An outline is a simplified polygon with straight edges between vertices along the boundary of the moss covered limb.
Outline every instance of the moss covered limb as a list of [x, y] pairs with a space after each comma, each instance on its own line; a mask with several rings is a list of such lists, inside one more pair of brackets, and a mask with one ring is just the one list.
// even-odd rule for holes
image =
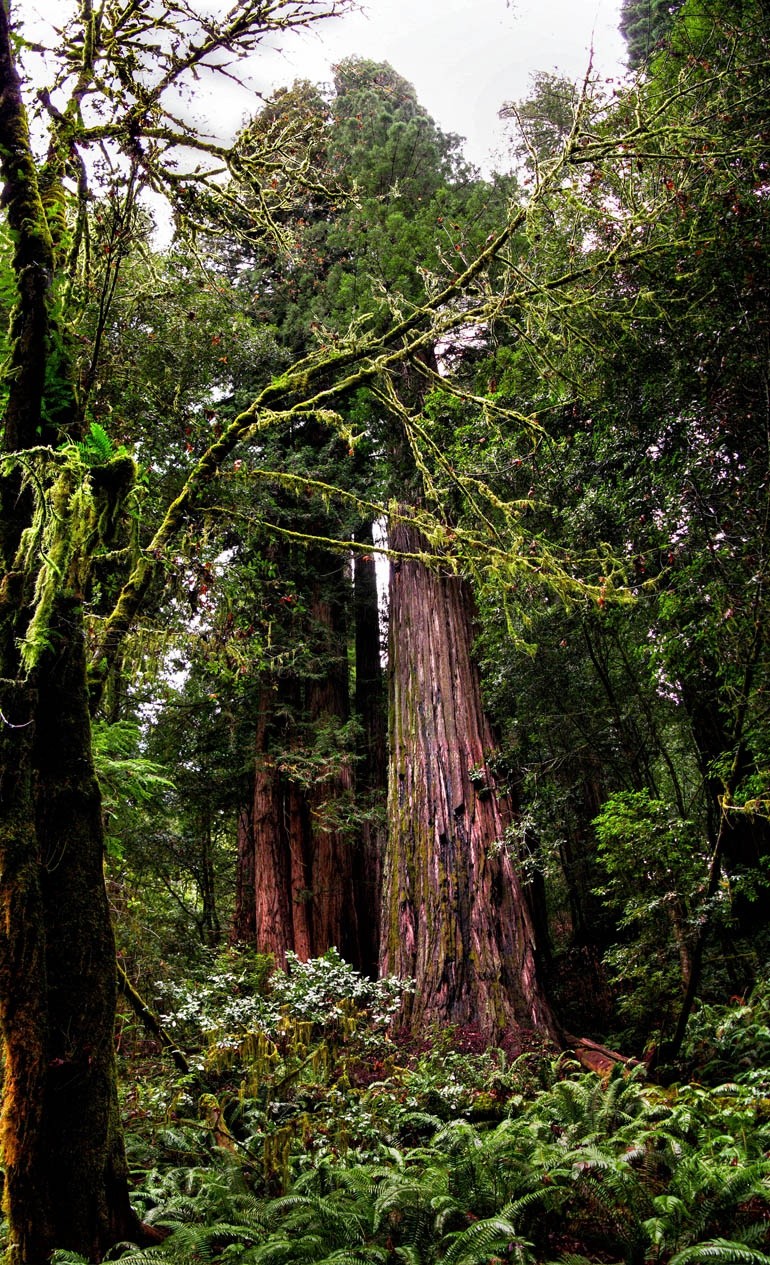
[[[336, 353], [315, 362], [302, 361], [289, 372], [273, 380], [202, 455], [176, 499], [170, 504], [154, 537], [135, 566], [103, 628], [89, 668], [92, 709], [98, 705], [112, 664], [147, 594], [157, 567], [169, 545], [181, 530], [195, 502], [239, 444], [259, 428], [325, 408], [335, 400], [368, 383], [412, 357], [437, 336], [431, 318], [445, 304], [458, 297], [506, 243], [525, 215], [521, 211], [461, 276], [439, 296], [379, 338], [369, 340], [350, 352]], [[468, 318], [458, 312], [453, 319], [455, 325]]]
[[41, 413], [46, 371], [49, 331], [49, 306], [54, 264], [53, 247], [38, 183], [37, 169], [31, 149], [28, 125], [19, 76], [13, 59], [9, 13], [6, 3], [0, 3], [0, 173], [3, 185], [3, 199], [14, 244], [13, 266], [17, 289], [17, 301], [12, 315], [9, 395], [5, 421], [4, 447], [9, 450], [32, 446], [41, 440]]
[[117, 969], [118, 989], [149, 1033], [157, 1039], [165, 1051], [169, 1054], [178, 1070], [185, 1075], [189, 1072], [189, 1065], [185, 1056], [163, 1026], [159, 1017], [132, 984], [122, 966], [118, 962]]
[[[124, 639], [145, 600], [157, 568], [171, 542], [180, 533], [191, 509], [237, 446], [259, 430], [290, 418], [323, 413], [341, 398], [389, 373], [400, 364], [416, 358], [441, 335], [472, 320], [484, 320], [484, 301], [469, 311], [465, 300], [475, 284], [521, 230], [535, 205], [559, 185], [565, 165], [570, 161], [572, 138], [569, 146], [534, 189], [526, 206], [514, 208], [505, 224], [480, 253], [436, 295], [378, 336], [370, 337], [344, 349], [304, 359], [272, 381], [203, 454], [176, 499], [169, 505], [162, 523], [126, 583], [110, 616], [106, 619], [89, 668], [92, 707], [97, 707], [112, 665]], [[509, 304], [521, 301], [520, 287], [506, 299]], [[566, 285], [570, 277], [563, 277], [558, 284]], [[520, 286], [529, 287], [525, 277]]]

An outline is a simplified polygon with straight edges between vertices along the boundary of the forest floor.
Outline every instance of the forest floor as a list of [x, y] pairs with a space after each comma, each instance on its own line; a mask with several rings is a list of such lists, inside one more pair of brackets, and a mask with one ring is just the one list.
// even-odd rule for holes
[[191, 1051], [189, 1073], [180, 1075], [126, 1014], [120, 1035], [127, 1142], [137, 1208], [164, 1237], [158, 1247], [126, 1250], [128, 1265], [160, 1259], [266, 1265], [367, 1265], [488, 1265], [498, 1263], [587, 1265], [707, 1262], [770, 1265], [770, 997], [761, 986], [747, 1002], [696, 1012], [683, 1066], [655, 1084], [642, 1066], [617, 1065], [604, 1075], [585, 1071], [572, 1057], [522, 1035], [486, 1049], [474, 1032], [432, 1032], [420, 1041], [397, 1041], [388, 1032], [395, 999], [332, 959], [294, 968], [292, 984], [254, 990], [254, 975], [232, 964], [206, 987], [176, 994], [175, 1009], [164, 1017]]

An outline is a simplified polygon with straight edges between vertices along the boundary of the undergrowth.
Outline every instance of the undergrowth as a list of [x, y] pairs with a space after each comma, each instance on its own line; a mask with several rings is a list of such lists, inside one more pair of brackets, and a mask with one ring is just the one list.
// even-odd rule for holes
[[[208, 987], [170, 1003], [165, 1020], [199, 1043], [194, 1072], [181, 1079], [155, 1073], [142, 1086], [135, 1076], [124, 1103], [137, 1207], [143, 1219], [166, 1237], [151, 1249], [125, 1245], [116, 1253], [125, 1264], [211, 1262], [215, 1265], [430, 1265], [438, 1261], [454, 1265], [589, 1265], [770, 1265], [770, 1099], [765, 1045], [766, 991], [720, 1012], [702, 1010], [694, 1019], [688, 1059], [706, 1050], [705, 1068], [723, 1073], [721, 1083], [648, 1084], [643, 1069], [618, 1067], [605, 1081], [543, 1048], [478, 1049], [472, 1033], [433, 1033], [420, 1045], [399, 1044], [387, 1030], [399, 987], [364, 982], [334, 954], [305, 965], [292, 961], [286, 974], [272, 974], [232, 955], [213, 967]], [[59, 1251], [54, 1265], [74, 1265], [80, 1258]]]

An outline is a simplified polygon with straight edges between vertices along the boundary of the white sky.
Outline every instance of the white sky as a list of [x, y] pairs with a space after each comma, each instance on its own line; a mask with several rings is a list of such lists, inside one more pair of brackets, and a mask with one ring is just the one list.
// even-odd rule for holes
[[594, 70], [609, 77], [620, 72], [625, 49], [618, 28], [620, 0], [513, 0], [510, 5], [504, 0], [369, 0], [364, 10], [317, 26], [314, 33], [285, 41], [273, 87], [302, 76], [318, 82], [331, 78], [329, 68], [335, 61], [352, 54], [388, 62], [416, 88], [419, 99], [443, 130], [467, 137], [466, 154], [472, 161], [487, 166], [504, 134], [496, 116], [504, 101], [520, 99], [528, 94], [530, 74], [540, 70], [561, 72], [572, 78], [583, 78], [594, 46]]
[[515, 0], [509, 7], [504, 0], [372, 0], [367, 13], [340, 19], [325, 39], [335, 50], [332, 60], [353, 53], [388, 62], [417, 88], [418, 97], [442, 129], [467, 137], [466, 155], [473, 161], [486, 166], [504, 135], [496, 115], [504, 101], [520, 99], [528, 94], [530, 75], [537, 70], [558, 70], [574, 78], [584, 76], [593, 41], [597, 71], [611, 75], [616, 73], [625, 48], [617, 29], [620, 0]]
[[[320, 23], [310, 32], [285, 35], [280, 52], [265, 53], [254, 63], [251, 77], [255, 88], [265, 94], [298, 78], [327, 83], [332, 63], [352, 54], [388, 62], [416, 87], [418, 98], [443, 130], [467, 137], [466, 156], [482, 166], [506, 167], [497, 113], [503, 102], [527, 96], [532, 72], [558, 70], [572, 78], [583, 77], [593, 44], [595, 71], [608, 77], [621, 73], [624, 46], [618, 31], [620, 0], [510, 0], [396, 0], [370, 0], [361, 4], [365, 11]], [[218, 91], [216, 105], [217, 127], [232, 134], [254, 110], [253, 101], [246, 93]], [[59, 18], [69, 5], [64, 0], [23, 0], [23, 15]], [[201, 121], [209, 112], [202, 100]], [[223, 12], [231, 6], [222, 0]]]

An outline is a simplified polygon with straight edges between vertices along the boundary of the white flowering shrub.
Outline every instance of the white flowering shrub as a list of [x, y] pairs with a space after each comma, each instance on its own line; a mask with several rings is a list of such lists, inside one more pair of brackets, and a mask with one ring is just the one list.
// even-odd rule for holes
[[304, 962], [289, 951], [285, 971], [273, 967], [265, 956], [231, 952], [213, 960], [206, 979], [182, 983], [159, 981], [158, 988], [167, 1001], [161, 1021], [168, 1030], [194, 1044], [215, 1042], [220, 1048], [237, 1045], [248, 1034], [258, 1032], [274, 1039], [285, 1030], [287, 1020], [315, 1026], [319, 1038], [343, 1017], [359, 1014], [367, 1030], [380, 1032], [388, 1026], [412, 982], [391, 977], [376, 981], [368, 979], [343, 960], [334, 947], [320, 957]]
[[293, 952], [286, 953], [287, 967], [285, 972], [275, 972], [271, 979], [271, 1000], [284, 1006], [298, 1019], [316, 1024], [326, 1025], [337, 1015], [355, 1010], [366, 1012], [369, 1025], [378, 1029], [387, 1026], [399, 1008], [404, 993], [413, 987], [412, 981], [389, 977], [375, 981], [363, 976], [342, 959], [338, 951], [334, 947], [320, 957], [303, 962]]

